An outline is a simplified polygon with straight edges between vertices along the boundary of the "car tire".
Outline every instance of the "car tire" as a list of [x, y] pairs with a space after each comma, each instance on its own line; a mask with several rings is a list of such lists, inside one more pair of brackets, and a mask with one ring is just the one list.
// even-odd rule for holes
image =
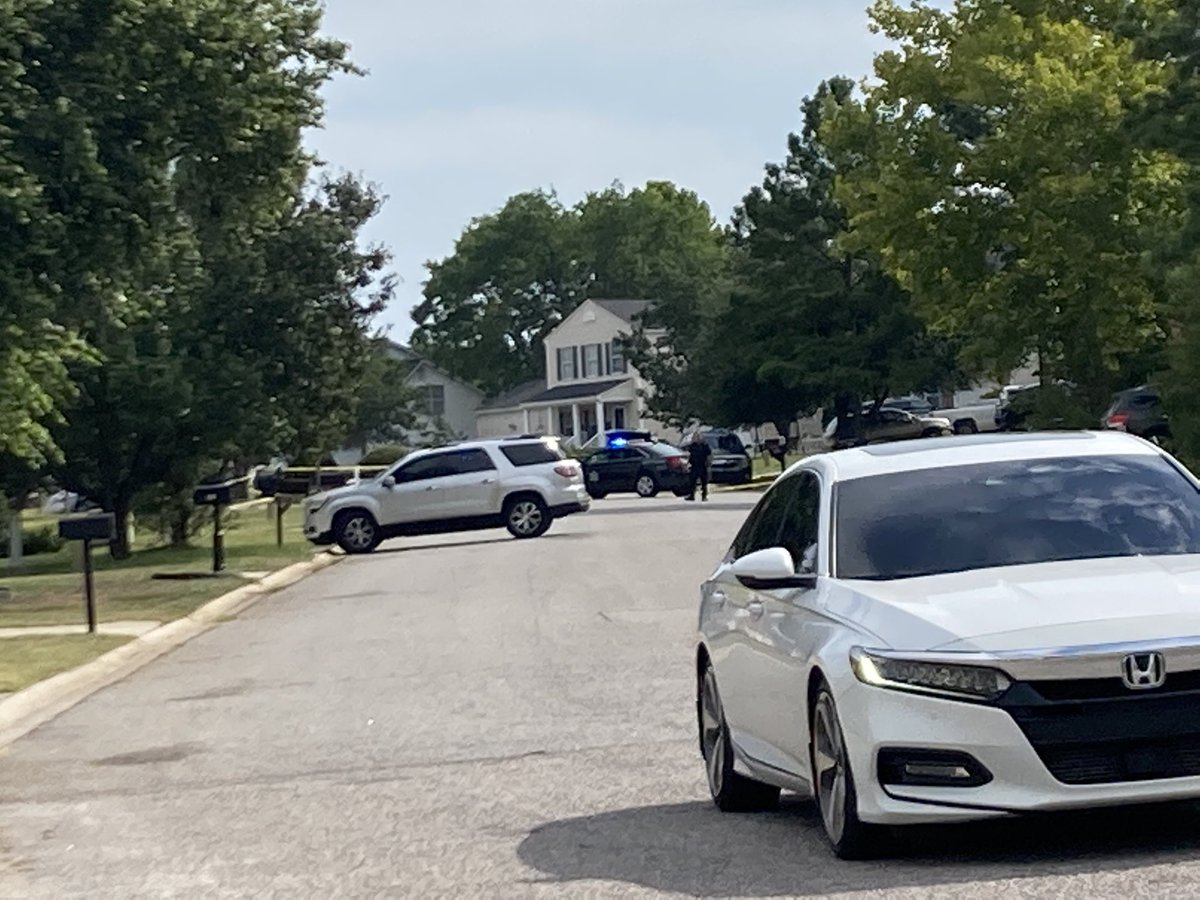
[[752, 812], [772, 809], [778, 806], [780, 787], [759, 782], [741, 775], [734, 770], [734, 753], [711, 663], [706, 665], [699, 679], [697, 698], [697, 712], [701, 753], [713, 802], [722, 812]]
[[635, 486], [636, 493], [643, 498], [652, 498], [656, 496], [659, 491], [659, 486], [654, 476], [648, 473], [643, 473], [638, 476]]
[[927, 428], [921, 435], [922, 438], [930, 438], [942, 436], [947, 433], [939, 428]]
[[366, 554], [375, 551], [382, 539], [378, 524], [372, 515], [364, 510], [350, 510], [338, 514], [333, 526], [333, 537], [340, 548], [346, 553], [352, 555]]
[[858, 816], [856, 788], [834, 699], [827, 684], [821, 683], [810, 709], [810, 754], [813, 794], [826, 835], [836, 855], [843, 860], [866, 859], [878, 855], [883, 843], [884, 831], [883, 827], [861, 822]]
[[966, 435], [977, 434], [979, 430], [976, 424], [973, 420], [966, 420], [955, 423], [954, 428], [954, 433], [960, 435]]
[[505, 526], [512, 536], [519, 539], [527, 539], [539, 537], [549, 529], [552, 519], [549, 509], [541, 498], [535, 495], [521, 495], [507, 500], [504, 509]]
[[591, 498], [595, 500], [600, 500], [604, 499], [607, 495], [606, 491], [597, 490], [593, 490], [589, 489], [588, 493]]

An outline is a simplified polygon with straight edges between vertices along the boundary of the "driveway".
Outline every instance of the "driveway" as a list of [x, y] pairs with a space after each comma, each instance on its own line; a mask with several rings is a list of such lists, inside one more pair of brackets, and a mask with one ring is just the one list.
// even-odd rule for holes
[[872, 893], [887, 897], [1194, 896], [1200, 889], [1200, 817], [1192, 806], [916, 832], [894, 860], [860, 865], [836, 862], [823, 844], [810, 803], [793, 799], [769, 816], [721, 816], [708, 802], [694, 737], [692, 657], [696, 586], [726, 547], [755, 497], [723, 493], [708, 504], [616, 499], [597, 502], [591, 514], [561, 522], [542, 541], [516, 542], [499, 533], [393, 542], [372, 557], [350, 559], [257, 606], [94, 697], [0, 754], [0, 897], [526, 897], [664, 895], [772, 897]]

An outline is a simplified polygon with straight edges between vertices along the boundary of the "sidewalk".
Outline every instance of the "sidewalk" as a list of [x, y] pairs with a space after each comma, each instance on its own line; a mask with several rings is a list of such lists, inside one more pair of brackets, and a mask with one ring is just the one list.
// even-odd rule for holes
[[[0, 639], [33, 636], [43, 636], [87, 634], [87, 625], [48, 625], [46, 626], [9, 627], [0, 627]], [[97, 634], [134, 637], [138, 637], [151, 631], [163, 624], [158, 621], [148, 621], [129, 620], [101, 623], [97, 624]]]

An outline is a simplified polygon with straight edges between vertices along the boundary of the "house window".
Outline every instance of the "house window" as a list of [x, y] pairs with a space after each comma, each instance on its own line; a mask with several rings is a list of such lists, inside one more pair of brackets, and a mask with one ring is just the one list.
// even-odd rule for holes
[[602, 344], [589, 344], [583, 346], [583, 377], [588, 378], [598, 377], [604, 374], [601, 368], [602, 354]]
[[445, 412], [445, 390], [443, 385], [423, 385], [417, 390], [425, 413], [429, 416], [437, 418], [443, 416]]
[[577, 353], [577, 347], [571, 347], [559, 348], [557, 351], [557, 368], [559, 380], [572, 380], [578, 378], [576, 361]]
[[627, 370], [626, 363], [623, 354], [623, 349], [620, 340], [614, 340], [609, 345], [607, 349], [607, 354], [610, 358], [610, 363], [608, 369], [609, 374], [625, 374]]

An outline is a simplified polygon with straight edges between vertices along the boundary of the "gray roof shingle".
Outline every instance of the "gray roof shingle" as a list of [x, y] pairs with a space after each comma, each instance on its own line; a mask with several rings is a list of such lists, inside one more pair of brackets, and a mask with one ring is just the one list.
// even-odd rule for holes
[[631, 323], [653, 305], [653, 301], [642, 299], [596, 299], [591, 302], [610, 312], [627, 322]]

